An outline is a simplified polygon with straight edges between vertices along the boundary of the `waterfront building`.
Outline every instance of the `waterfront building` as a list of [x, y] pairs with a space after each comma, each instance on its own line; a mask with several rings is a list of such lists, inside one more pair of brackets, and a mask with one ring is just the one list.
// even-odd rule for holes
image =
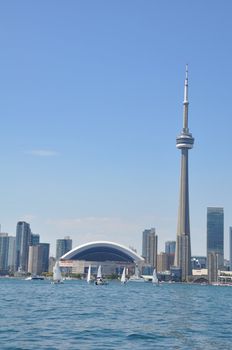
[[14, 272], [15, 264], [15, 251], [16, 241], [16, 237], [12, 236], [7, 237], [9, 238], [9, 242], [8, 257], [8, 271], [10, 272]]
[[168, 254], [164, 252], [162, 252], [157, 255], [157, 271], [159, 272], [163, 272], [168, 270], [169, 269], [168, 264]]
[[209, 253], [214, 253], [218, 255], [218, 267], [219, 269], [223, 269], [224, 265], [224, 209], [221, 207], [208, 207], [207, 210], [207, 260], [208, 258]]
[[41, 275], [44, 272], [48, 272], [49, 260], [49, 244], [47, 243], [40, 243], [40, 244], [33, 246], [29, 246], [28, 270], [29, 273], [37, 275]]
[[33, 246], [34, 246], [40, 243], [40, 235], [38, 234], [31, 233], [30, 240], [30, 245]]
[[0, 233], [0, 274], [3, 275], [8, 273], [8, 260], [9, 242], [9, 238], [7, 233]]
[[165, 252], [167, 255], [167, 269], [170, 270], [170, 267], [174, 265], [175, 252], [176, 246], [176, 241], [168, 241], [166, 242], [165, 243]]
[[206, 256], [192, 256], [191, 260], [192, 264], [192, 269], [206, 269], [207, 263], [206, 265], [207, 260]]
[[188, 122], [188, 108], [189, 104], [188, 99], [188, 71], [186, 65], [186, 73], [184, 90], [183, 113], [183, 126], [181, 134], [177, 137], [176, 142], [176, 147], [181, 150], [181, 165], [180, 188], [179, 207], [178, 214], [177, 237], [176, 243], [175, 262], [175, 266], [180, 268], [181, 272], [181, 277], [182, 281], [186, 281], [188, 278], [188, 276], [192, 274], [191, 263], [191, 253], [190, 230], [189, 205], [189, 195], [188, 162], [188, 151], [192, 148], [194, 143], [194, 139], [189, 131]]
[[230, 271], [232, 271], [232, 227], [230, 227], [229, 230], [229, 243], [230, 257]]
[[135, 274], [135, 270], [141, 271], [144, 264], [144, 259], [131, 249], [119, 244], [113, 242], [103, 241], [98, 241], [96, 242], [90, 242], [79, 246], [75, 248], [68, 252], [60, 258], [60, 265], [62, 270], [67, 269], [75, 273], [85, 275], [88, 269], [88, 266], [91, 265], [92, 274], [96, 274], [98, 268], [100, 264], [102, 268], [102, 273], [105, 275], [114, 275], [120, 272], [125, 267], [129, 275]]
[[27, 272], [28, 270], [28, 257], [30, 240], [31, 232], [30, 225], [23, 221], [21, 221], [17, 223], [16, 232], [16, 246], [15, 267], [15, 271], [21, 270], [19, 271]]
[[145, 260], [145, 263], [150, 264], [153, 268], [157, 267], [157, 257], [158, 241], [158, 237], [156, 234], [155, 228], [150, 228], [152, 229], [147, 229], [143, 231], [142, 240], [142, 255]]
[[208, 279], [209, 283], [213, 283], [218, 282], [218, 278], [219, 260], [219, 254], [215, 252], [208, 252], [207, 258], [208, 264]]
[[175, 254], [176, 245], [176, 241], [166, 241], [165, 244], [165, 253], [168, 254]]
[[64, 237], [64, 239], [57, 239], [56, 242], [56, 259], [59, 260], [62, 255], [63, 257], [63, 255], [71, 250], [72, 250], [72, 238], [71, 240], [69, 236]]

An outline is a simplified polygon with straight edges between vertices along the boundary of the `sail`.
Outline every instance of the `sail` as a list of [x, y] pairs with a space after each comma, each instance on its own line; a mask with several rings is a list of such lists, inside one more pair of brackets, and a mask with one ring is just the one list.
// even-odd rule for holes
[[136, 278], [140, 278], [139, 277], [140, 274], [138, 266], [136, 264], [135, 269], [135, 274], [134, 274]]
[[102, 278], [101, 265], [99, 265], [97, 274], [97, 278]]
[[123, 272], [121, 278], [121, 282], [124, 283], [126, 282], [126, 273], [125, 268], [124, 266]]
[[157, 274], [156, 273], [156, 269], [154, 269], [152, 279], [152, 283], [153, 283], [157, 284], [158, 282]]
[[54, 268], [53, 266], [53, 280], [56, 281], [61, 281], [62, 279], [61, 271], [59, 266], [59, 262], [57, 261], [55, 264]]
[[91, 280], [91, 265], [89, 265], [87, 277], [87, 282], [89, 283]]

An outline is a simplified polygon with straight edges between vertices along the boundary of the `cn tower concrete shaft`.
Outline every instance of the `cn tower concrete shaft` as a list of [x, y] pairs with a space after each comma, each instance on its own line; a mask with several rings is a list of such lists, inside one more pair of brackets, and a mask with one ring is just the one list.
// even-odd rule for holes
[[188, 126], [188, 104], [189, 106], [188, 97], [188, 71], [186, 66], [186, 73], [184, 93], [184, 99], [183, 106], [184, 104], [183, 119], [183, 128], [181, 134], [177, 137], [176, 142], [176, 147], [181, 150], [181, 165], [180, 188], [179, 207], [178, 216], [177, 235], [176, 246], [175, 261], [175, 265], [181, 269], [182, 281], [188, 281], [188, 276], [192, 274], [191, 263], [191, 249], [190, 230], [189, 207], [189, 194], [188, 171], [188, 151], [192, 148], [194, 143], [194, 139], [189, 131]]

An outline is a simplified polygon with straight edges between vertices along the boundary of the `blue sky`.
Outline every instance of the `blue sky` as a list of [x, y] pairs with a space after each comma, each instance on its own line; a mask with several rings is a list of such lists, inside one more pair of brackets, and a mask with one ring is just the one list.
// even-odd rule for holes
[[206, 243], [206, 206], [223, 206], [225, 211], [225, 252], [228, 257], [228, 230], [232, 224], [231, 147], [232, 91], [231, 84], [232, 74], [231, 63], [232, 45], [231, 36], [232, 24], [231, 20], [232, 2], [228, 1], [123, 1], [16, 1], [0, 2], [0, 126], [1, 130], [0, 147], [1, 170], [0, 193], [0, 220], [3, 231], [14, 234], [17, 221], [23, 219], [30, 222], [32, 231], [41, 235], [41, 241], [50, 242], [54, 253], [55, 239], [68, 235], [72, 236], [75, 245], [98, 239], [111, 240], [137, 248], [141, 253], [141, 237], [143, 229], [155, 226], [159, 237], [159, 251], [164, 250], [164, 241], [175, 239], [176, 233], [179, 185], [180, 153], [175, 147], [175, 139], [182, 127], [182, 108], [185, 64], [189, 63], [189, 98], [190, 102], [189, 125], [195, 139], [194, 149], [190, 153], [190, 204], [192, 247], [193, 254], [205, 255]]

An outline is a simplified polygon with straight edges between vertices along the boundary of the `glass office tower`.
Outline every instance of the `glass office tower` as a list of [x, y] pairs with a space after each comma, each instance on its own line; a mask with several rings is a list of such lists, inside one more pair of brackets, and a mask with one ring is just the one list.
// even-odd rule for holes
[[207, 259], [209, 256], [209, 254], [214, 253], [212, 254], [217, 254], [218, 258], [218, 268], [220, 269], [224, 267], [224, 209], [220, 207], [208, 207], [207, 210]]

